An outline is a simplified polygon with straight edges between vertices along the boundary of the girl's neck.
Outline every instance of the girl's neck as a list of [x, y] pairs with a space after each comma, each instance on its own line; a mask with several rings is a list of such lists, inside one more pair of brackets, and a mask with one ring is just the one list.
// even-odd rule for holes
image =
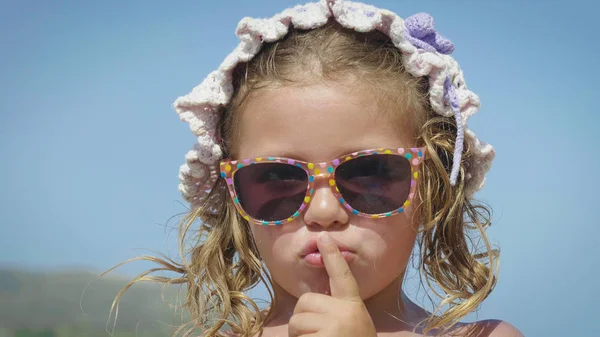
[[[370, 298], [365, 301], [365, 305], [371, 315], [377, 331], [412, 331], [415, 325], [428, 316], [426, 312], [421, 308], [410, 300], [404, 293], [400, 291], [402, 283], [402, 277], [399, 277], [379, 293]], [[294, 309], [298, 299], [288, 293], [276, 284], [274, 284], [273, 289], [277, 299], [272, 309], [272, 315], [266, 325], [271, 327], [287, 325], [293, 313]]]

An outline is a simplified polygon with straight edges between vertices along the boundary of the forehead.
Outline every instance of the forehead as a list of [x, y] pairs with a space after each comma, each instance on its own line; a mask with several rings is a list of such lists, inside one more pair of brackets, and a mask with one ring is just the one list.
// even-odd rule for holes
[[239, 117], [239, 140], [237, 158], [249, 158], [261, 156], [280, 156], [309, 161], [326, 161], [348, 153], [360, 150], [385, 147], [389, 148], [414, 146], [412, 141], [414, 136], [413, 130], [403, 126], [401, 115], [406, 115], [401, 111], [383, 111], [375, 96], [370, 91], [337, 83], [318, 83], [304, 86], [287, 86], [257, 90], [249, 95]]

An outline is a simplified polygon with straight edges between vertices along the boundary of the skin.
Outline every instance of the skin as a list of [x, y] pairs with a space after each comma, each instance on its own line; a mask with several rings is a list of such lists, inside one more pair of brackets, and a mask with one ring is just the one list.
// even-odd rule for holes
[[[418, 322], [428, 317], [428, 313], [412, 302], [400, 291], [403, 277], [416, 239], [417, 232], [413, 214], [414, 204], [398, 215], [380, 219], [370, 219], [351, 214], [340, 204], [331, 192], [326, 178], [317, 177], [313, 200], [296, 221], [280, 226], [252, 226], [252, 232], [261, 256], [271, 274], [277, 299], [274, 309], [275, 316], [267, 323], [263, 336], [362, 336], [420, 336], [411, 332]], [[263, 89], [253, 92], [248, 98], [240, 115], [240, 143], [235, 154], [238, 159], [266, 156], [279, 156], [313, 162], [326, 161], [354, 151], [375, 148], [414, 147], [414, 130], [394, 127], [399, 122], [392, 119], [393, 114], [383, 111], [369, 92], [349, 84], [317, 83], [312, 85]], [[329, 238], [329, 242], [317, 241], [325, 263], [325, 268], [310, 266], [300, 256], [304, 246], [309, 240]], [[518, 331], [506, 323], [500, 322], [484, 336], [519, 336]], [[349, 247], [354, 253], [349, 264], [341, 255], [335, 243]]]

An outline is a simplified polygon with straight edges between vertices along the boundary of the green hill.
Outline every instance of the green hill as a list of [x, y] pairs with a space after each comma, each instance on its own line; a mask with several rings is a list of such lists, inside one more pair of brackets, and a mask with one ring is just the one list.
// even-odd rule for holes
[[[72, 271], [62, 272], [36, 273], [13, 269], [0, 269], [0, 337], [108, 337], [107, 326], [110, 307], [115, 295], [128, 280], [112, 276], [106, 276], [90, 284], [97, 275], [89, 272]], [[159, 285], [143, 283], [134, 286], [126, 292], [121, 301], [118, 318], [115, 329], [114, 337], [167, 337], [173, 330], [172, 326], [181, 324], [181, 313], [162, 301], [163, 288]], [[176, 286], [165, 290], [165, 299], [174, 304], [183, 296]], [[112, 329], [114, 321], [109, 321], [108, 330]]]

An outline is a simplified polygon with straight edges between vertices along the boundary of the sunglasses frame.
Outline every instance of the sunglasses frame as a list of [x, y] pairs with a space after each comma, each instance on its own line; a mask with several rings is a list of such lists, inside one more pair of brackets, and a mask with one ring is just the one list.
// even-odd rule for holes
[[[353, 214], [374, 219], [392, 216], [403, 212], [411, 203], [415, 195], [421, 164], [425, 158], [425, 147], [418, 148], [385, 148], [364, 150], [351, 153], [326, 162], [315, 163], [280, 157], [261, 157], [238, 160], [227, 159], [220, 161], [220, 176], [225, 180], [235, 206], [242, 217], [249, 222], [258, 225], [280, 225], [294, 220], [304, 211], [312, 199], [316, 177], [327, 177], [331, 190], [343, 207]], [[409, 161], [411, 169], [411, 185], [408, 197], [402, 207], [390, 212], [377, 214], [361, 213], [345, 201], [336, 185], [335, 172], [338, 166], [347, 161], [366, 156], [381, 154], [403, 156]], [[259, 165], [265, 163], [281, 163], [293, 165], [301, 168], [307, 173], [308, 179], [307, 188], [303, 203], [295, 213], [286, 219], [275, 221], [266, 221], [253, 218], [246, 213], [239, 201], [234, 185], [234, 175], [239, 169], [251, 165]]]

